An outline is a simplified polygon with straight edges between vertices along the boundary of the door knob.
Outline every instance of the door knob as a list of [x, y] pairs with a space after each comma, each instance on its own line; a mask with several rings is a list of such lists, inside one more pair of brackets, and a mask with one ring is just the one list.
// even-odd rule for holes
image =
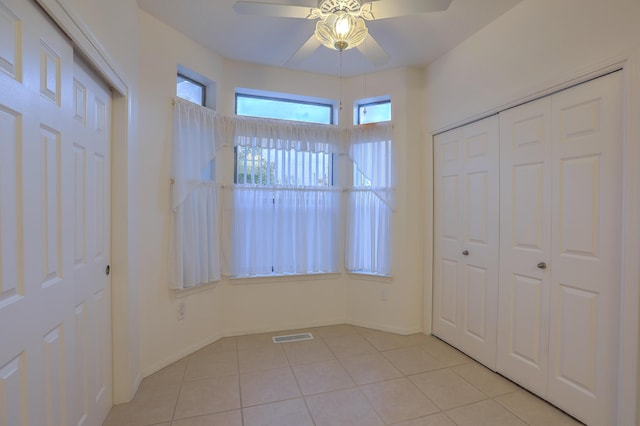
[[105, 274], [108, 276], [110, 273], [110, 265], [107, 265], [105, 270]]
[[547, 264], [545, 262], [541, 262], [537, 264], [537, 266], [538, 268], [543, 270], [547, 269]]
[[465, 250], [461, 253], [465, 256], [468, 256], [469, 255], [469, 251], [467, 250]]

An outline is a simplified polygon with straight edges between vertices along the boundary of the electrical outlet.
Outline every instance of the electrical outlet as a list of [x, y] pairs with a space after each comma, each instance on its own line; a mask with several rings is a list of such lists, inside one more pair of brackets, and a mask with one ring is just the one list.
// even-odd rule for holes
[[177, 318], [179, 321], [184, 319], [186, 315], [186, 304], [184, 301], [180, 301], [178, 305], [178, 309]]

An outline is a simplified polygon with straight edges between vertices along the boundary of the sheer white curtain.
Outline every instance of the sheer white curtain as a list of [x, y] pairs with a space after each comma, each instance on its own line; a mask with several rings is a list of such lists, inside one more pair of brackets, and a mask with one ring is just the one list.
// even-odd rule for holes
[[172, 155], [171, 169], [173, 182], [170, 255], [169, 259], [170, 279], [170, 288], [180, 290], [220, 280], [220, 241], [218, 225], [219, 207], [218, 187], [211, 176], [211, 166], [222, 143], [221, 138], [216, 138], [216, 115], [214, 111], [180, 99], [175, 99], [173, 110]]
[[274, 240], [274, 274], [303, 274], [333, 272], [337, 272], [339, 268], [338, 244], [339, 238], [340, 208], [341, 190], [328, 188], [308, 188], [304, 189], [283, 189], [275, 192], [274, 215], [276, 219], [273, 226]]
[[349, 191], [347, 210], [345, 267], [348, 271], [389, 276], [391, 272], [392, 248], [392, 213], [395, 208], [395, 150], [393, 140], [393, 124], [389, 122], [359, 126], [349, 132], [349, 158], [353, 161], [357, 183]]
[[[334, 154], [340, 151], [341, 131], [333, 126], [321, 125], [247, 117], [224, 117], [224, 134], [232, 135], [235, 146], [270, 151], [267, 161], [269, 170], [274, 170], [274, 176], [267, 179], [251, 179], [252, 184], [235, 185], [225, 190], [225, 204], [223, 221], [225, 225], [224, 248], [224, 271], [232, 276], [241, 277], [276, 274], [280, 275], [337, 272], [339, 268], [340, 189], [333, 187], [329, 179], [315, 177], [315, 184], [310, 184], [308, 169], [311, 165], [303, 153]], [[255, 156], [266, 151], [255, 151]]]

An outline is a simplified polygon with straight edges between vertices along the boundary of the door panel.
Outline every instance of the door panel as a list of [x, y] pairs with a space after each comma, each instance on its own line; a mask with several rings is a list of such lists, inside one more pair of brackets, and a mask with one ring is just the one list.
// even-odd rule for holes
[[468, 219], [466, 226], [466, 241], [476, 244], [485, 245], [488, 243], [488, 219], [489, 209], [487, 204], [489, 188], [488, 189], [489, 173], [487, 172], [467, 174], [466, 191], [467, 202], [465, 204], [466, 210], [465, 214]]
[[0, 196], [2, 200], [0, 206], [0, 309], [11, 304], [24, 295], [24, 289], [22, 279], [18, 272], [22, 261], [20, 251], [15, 249], [22, 244], [22, 236], [19, 231], [19, 220], [20, 192], [16, 190], [19, 180], [19, 169], [21, 149], [21, 139], [19, 134], [21, 117], [17, 112], [4, 108], [0, 108], [0, 149], [3, 154], [0, 158]]
[[560, 160], [560, 169], [558, 186], [560, 191], [560, 227], [557, 231], [559, 239], [560, 251], [563, 255], [569, 255], [598, 258], [599, 240], [600, 182], [600, 154]]
[[440, 282], [448, 284], [439, 287], [439, 293], [440, 297], [437, 300], [437, 304], [439, 313], [438, 320], [444, 322], [443, 326], [456, 327], [457, 321], [457, 306], [458, 262], [442, 258], [440, 269]]
[[595, 381], [597, 344], [597, 329], [594, 325], [597, 319], [598, 294], [566, 286], [560, 284], [558, 302], [558, 321], [559, 327], [557, 331], [559, 346], [557, 350], [557, 362], [555, 374], [558, 380], [568, 384], [584, 393], [594, 397], [596, 380]]
[[[543, 281], [541, 280], [514, 274], [508, 290], [511, 297], [508, 309], [510, 323], [508, 341], [508, 353], [519, 361], [536, 369], [541, 363], [542, 352], [541, 348], [546, 346], [541, 337], [547, 332], [541, 327], [548, 322], [541, 317], [543, 302]], [[498, 370], [502, 366], [498, 365]]]
[[465, 152], [465, 160], [460, 171], [464, 177], [463, 204], [461, 219], [465, 230], [462, 243], [462, 251], [469, 254], [461, 256], [464, 270], [462, 276], [465, 281], [458, 296], [464, 308], [459, 310], [462, 315], [460, 322], [464, 325], [459, 347], [473, 357], [490, 368], [495, 370], [496, 358], [497, 313], [499, 263], [499, 123], [497, 115], [466, 126], [462, 128], [462, 139]]
[[434, 235], [435, 239], [434, 250], [434, 275], [433, 322], [434, 334], [451, 343], [455, 342], [459, 333], [459, 292], [461, 272], [459, 262], [462, 233], [460, 226], [461, 179], [460, 174], [462, 154], [462, 133], [460, 129], [456, 129], [434, 137], [434, 176], [435, 188]]
[[460, 225], [459, 223], [460, 209], [459, 205], [460, 201], [460, 189], [459, 176], [446, 176], [442, 178], [442, 211], [441, 215], [442, 219], [442, 238], [449, 240], [452, 242], [458, 242], [461, 233], [459, 229]]
[[47, 425], [63, 426], [67, 424], [66, 415], [67, 387], [66, 378], [64, 378], [66, 349], [64, 343], [64, 325], [60, 325], [43, 337], [43, 346], [45, 355], [44, 374], [44, 388], [46, 397], [45, 401]]
[[486, 313], [485, 309], [487, 302], [487, 269], [475, 266], [467, 265], [466, 270], [466, 278], [464, 282], [466, 286], [465, 291], [465, 299], [466, 303], [464, 313], [464, 330], [467, 335], [480, 341], [486, 341], [487, 335]]
[[8, 7], [0, 3], [0, 70], [4, 71], [7, 75], [20, 81], [21, 75], [21, 45], [20, 41], [21, 33], [21, 19]]
[[497, 351], [497, 371], [519, 383], [526, 384], [527, 388], [543, 397], [547, 395], [547, 367], [549, 312], [549, 282], [548, 271], [536, 267], [541, 262], [549, 263], [550, 259], [551, 215], [551, 98], [545, 98], [504, 112], [500, 114], [500, 164], [501, 170], [500, 193], [500, 279]]
[[[103, 421], [111, 407], [112, 396], [111, 381], [111, 340], [110, 317], [111, 308], [109, 278], [105, 273], [110, 251], [109, 229], [110, 217], [109, 161], [110, 157], [109, 129], [110, 115], [110, 93], [90, 71], [83, 62], [76, 60], [74, 67], [73, 125], [74, 129], [74, 160], [73, 203], [76, 220], [74, 231], [74, 303], [80, 314], [76, 316], [76, 328], [86, 344], [76, 346], [76, 356], [82, 366], [84, 379], [83, 386], [76, 391], [78, 396], [75, 408], [75, 416], [80, 424], [93, 425]], [[85, 400], [91, 401], [87, 408], [83, 405]]]
[[0, 414], [0, 420], [5, 425], [21, 425], [26, 424], [28, 403], [27, 392], [26, 355], [23, 351], [15, 358], [6, 363], [4, 366], [0, 366], [0, 387], [3, 391], [0, 401], [1, 407], [7, 407], [6, 412]]
[[544, 184], [544, 163], [528, 163], [514, 166], [512, 172], [513, 197], [512, 212], [512, 243], [515, 248], [542, 251], [543, 234], [544, 214], [543, 208]]
[[554, 146], [552, 159], [553, 173], [557, 181], [553, 189], [553, 229], [551, 259], [549, 378], [548, 399], [588, 424], [615, 424], [618, 368], [620, 287], [621, 276], [622, 158], [622, 73], [615, 73], [553, 95], [553, 128]]
[[495, 368], [498, 272], [498, 125], [496, 116], [434, 137], [435, 178], [435, 209], [434, 316], [434, 334], [472, 356], [491, 368]]

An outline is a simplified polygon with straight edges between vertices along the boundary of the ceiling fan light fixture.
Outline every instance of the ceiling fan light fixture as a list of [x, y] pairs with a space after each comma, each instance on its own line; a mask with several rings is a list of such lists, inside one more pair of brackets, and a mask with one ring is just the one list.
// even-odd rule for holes
[[368, 35], [368, 31], [363, 18], [356, 16], [347, 11], [340, 10], [333, 13], [329, 13], [317, 22], [316, 26], [315, 35], [320, 42], [325, 46], [331, 49], [342, 51], [356, 47], [364, 41]]

